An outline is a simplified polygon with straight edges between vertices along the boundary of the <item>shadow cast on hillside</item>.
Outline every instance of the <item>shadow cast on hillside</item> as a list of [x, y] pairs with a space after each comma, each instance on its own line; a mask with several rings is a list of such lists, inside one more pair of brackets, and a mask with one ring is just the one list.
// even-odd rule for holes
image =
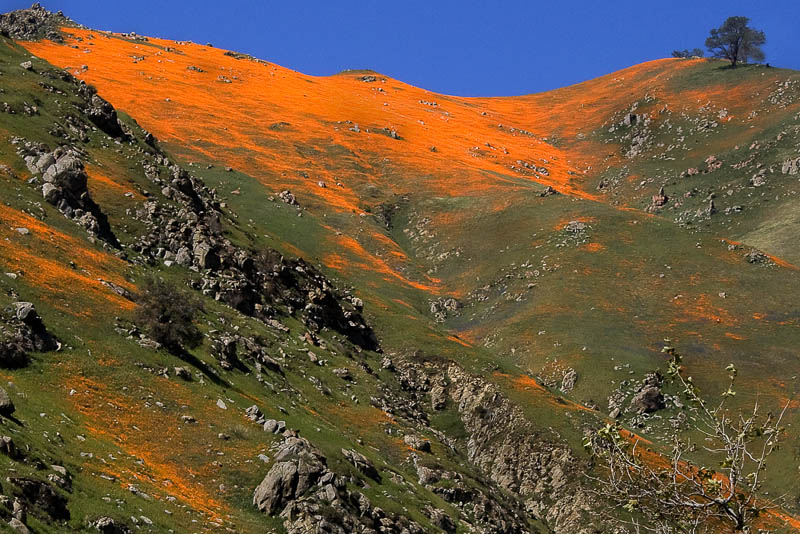
[[184, 349], [179, 350], [171, 353], [185, 363], [199, 370], [210, 380], [215, 384], [228, 388], [232, 385], [222, 378], [215, 372], [204, 362], [194, 355]]

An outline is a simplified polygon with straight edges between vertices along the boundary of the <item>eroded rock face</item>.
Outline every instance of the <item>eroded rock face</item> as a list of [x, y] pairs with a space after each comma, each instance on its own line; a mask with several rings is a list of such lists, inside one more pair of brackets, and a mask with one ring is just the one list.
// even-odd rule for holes
[[[582, 488], [581, 474], [585, 468], [572, 454], [568, 445], [559, 443], [558, 438], [533, 425], [518, 406], [509, 401], [495, 386], [480, 377], [469, 374], [456, 364], [450, 362], [424, 363], [394, 361], [399, 382], [408, 395], [404, 399], [385, 397], [372, 403], [397, 416], [410, 417], [418, 424], [426, 424], [416, 409], [428, 397], [446, 398], [448, 404], [455, 407], [467, 432], [466, 454], [469, 461], [501, 488], [517, 496], [526, 510], [518, 512], [520, 516], [532, 516], [544, 521], [554, 533], [593, 533], [589, 513], [593, 498]], [[465, 488], [440, 488], [434, 485], [443, 477], [451, 476], [430, 467], [418, 465], [419, 482], [447, 498], [485, 500], [485, 520], [493, 525], [504, 524], [508, 528], [499, 532], [526, 532], [527, 528], [506, 513], [514, 510], [514, 505], [509, 502], [498, 508], [496, 501], [479, 492], [472, 492]]]
[[83, 110], [94, 125], [99, 129], [111, 137], [125, 139], [129, 137], [123, 128], [118, 118], [115, 108], [108, 102], [98, 95], [95, 88], [82, 82], [79, 88], [78, 94], [84, 98], [85, 103]]

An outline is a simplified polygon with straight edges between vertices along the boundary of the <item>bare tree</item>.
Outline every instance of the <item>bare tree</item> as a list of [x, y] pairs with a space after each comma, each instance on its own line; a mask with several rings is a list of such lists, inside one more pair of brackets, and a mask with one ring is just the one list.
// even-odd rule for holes
[[766, 41], [765, 32], [749, 27], [750, 18], [739, 16], [727, 18], [720, 28], [712, 29], [709, 36], [706, 40], [705, 45], [714, 57], [727, 59], [731, 62], [731, 66], [735, 68], [738, 62], [747, 63], [750, 58], [756, 61], [764, 61], [765, 55], [761, 47]]
[[[662, 350], [670, 357], [668, 373], [682, 391], [697, 421], [690, 430], [701, 438], [699, 443], [677, 431], [673, 434], [670, 454], [658, 454], [646, 449], [645, 442], [616, 423], [607, 425], [586, 439], [585, 445], [599, 461], [600, 475], [591, 477], [600, 496], [616, 504], [623, 514], [609, 513], [609, 519], [623, 522], [637, 532], [696, 534], [715, 532], [746, 532], [765, 510], [780, 507], [780, 499], [768, 500], [761, 492], [766, 474], [766, 460], [776, 449], [784, 429], [780, 426], [790, 402], [785, 404], [777, 415], [762, 412], [758, 401], [746, 412], [735, 411], [728, 407], [729, 400], [736, 395], [734, 387], [738, 371], [732, 364], [728, 366], [729, 384], [718, 402], [709, 402], [701, 397], [691, 378], [684, 375], [680, 357], [672, 347], [667, 346]], [[705, 458], [712, 459], [714, 467], [700, 465], [691, 458], [698, 450]]]

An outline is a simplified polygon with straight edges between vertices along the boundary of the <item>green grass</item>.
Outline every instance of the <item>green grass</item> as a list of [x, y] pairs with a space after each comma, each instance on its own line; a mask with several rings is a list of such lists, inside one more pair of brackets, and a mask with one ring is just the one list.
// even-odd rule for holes
[[[375, 217], [310, 206], [299, 218], [296, 208], [267, 198], [276, 192], [255, 178], [217, 165], [190, 167], [207, 185], [216, 188], [233, 220], [225, 224], [231, 242], [256, 251], [267, 246], [290, 256], [300, 253], [366, 301], [366, 315], [380, 337], [385, 353], [409, 357], [420, 349], [431, 357], [454, 359], [470, 371], [482, 374], [519, 405], [538, 429], [552, 429], [579, 454], [583, 428], [599, 424], [603, 415], [573, 410], [559, 403], [557, 390], [546, 396], [514, 387], [502, 375], [544, 374], [547, 370], [570, 367], [579, 371], [576, 390], [563, 396], [562, 402], [596, 402], [605, 413], [605, 398], [623, 380], [637, 379], [663, 364], [661, 340], [671, 337], [703, 390], [713, 392], [729, 361], [741, 368], [744, 383], [739, 399], [744, 406], [758, 395], [771, 399], [787, 395], [794, 386], [780, 381], [799, 372], [796, 303], [799, 297], [798, 271], [746, 263], [741, 250], [732, 254], [717, 237], [739, 239], [791, 260], [798, 252], [791, 235], [797, 225], [796, 178], [769, 174], [769, 198], [781, 198], [764, 204], [745, 185], [718, 202], [718, 210], [737, 203], [748, 205], [743, 216], [717, 216], [688, 228], [675, 226], [672, 212], [662, 212], [658, 218], [565, 196], [539, 198], [540, 186], [501, 175], [490, 197], [505, 195], [510, 200], [503, 211], [486, 213], [491, 198], [437, 197], [413, 191], [402, 199], [366, 185], [359, 192], [365, 211], [375, 213], [380, 204], [397, 204], [393, 228], [387, 230]], [[430, 524], [420, 511], [428, 503], [458, 515], [451, 505], [419, 485], [407, 451], [397, 443], [409, 431], [433, 438], [433, 454], [423, 454], [423, 462], [463, 474], [467, 485], [487, 490], [485, 475], [469, 464], [462, 451], [470, 439], [454, 405], [430, 415], [430, 424], [462, 445], [456, 454], [436, 441], [429, 430], [401, 421], [394, 426], [375, 422], [369, 399], [385, 387], [400, 391], [390, 371], [379, 371], [381, 354], [360, 353], [330, 332], [321, 334], [329, 350], [309, 347], [299, 340], [306, 330], [292, 317], [281, 317], [289, 333], [275, 332], [209, 298], [197, 323], [210, 336], [212, 331], [238, 327], [243, 335], [264, 335], [277, 358], [282, 349], [285, 376], [263, 373], [273, 388], [257, 381], [254, 370], [224, 372], [210, 353], [208, 341], [192, 353], [204, 367], [192, 367], [193, 381], [165, 379], [148, 370], [186, 364], [165, 352], [149, 351], [114, 331], [114, 316], [130, 320], [131, 314], [117, 309], [106, 309], [94, 296], [77, 291], [58, 301], [22, 276], [14, 280], [0, 275], [0, 308], [13, 302], [12, 295], [35, 302], [48, 327], [66, 346], [62, 352], [34, 355], [31, 367], [3, 373], [23, 424], [0, 420], [0, 432], [30, 448], [29, 461], [15, 462], [0, 456], [0, 469], [46, 478], [48, 471], [40, 467], [62, 462], [73, 476], [68, 529], [86, 532], [87, 520], [107, 514], [127, 522], [143, 514], [155, 523], [142, 531], [165, 532], [205, 527], [197, 498], [170, 502], [165, 499], [184, 490], [163, 485], [176, 474], [192, 488], [219, 502], [230, 515], [224, 522], [239, 532], [281, 531], [280, 520], [257, 513], [250, 503], [253, 489], [271, 467], [257, 458], [277, 440], [245, 419], [243, 410], [255, 402], [267, 416], [288, 421], [328, 456], [329, 467], [363, 480], [339, 450], [354, 447], [378, 465], [383, 481], [364, 491], [375, 506]], [[751, 130], [748, 125], [722, 125], [713, 133], [697, 133], [676, 161], [651, 158], [658, 150], [625, 163], [624, 173], [653, 179], [637, 189], [638, 182], [623, 182], [615, 191], [617, 201], [642, 209], [662, 184], [675, 197], [697, 190], [681, 209], [698, 209], [710, 191], [718, 193], [750, 178], [726, 164], [746, 159], [750, 142], [761, 139], [764, 165], [775, 165], [795, 152], [797, 119], [788, 110], [770, 108]], [[36, 102], [40, 115], [4, 115], [0, 126], [0, 161], [22, 176], [28, 174], [8, 140], [13, 135], [54, 146], [60, 141], [47, 133], [76, 99], [47, 93], [37, 83], [42, 78], [17, 66], [28, 55], [4, 39], [0, 50], [1, 95], [15, 109]], [[464, 307], [444, 324], [433, 323], [429, 302], [436, 296], [369, 268], [342, 271], [324, 267], [324, 260], [332, 251], [358, 262], [336, 246], [329, 227], [357, 237], [360, 230], [378, 232], [395, 242], [410, 258], [404, 274], [410, 280], [443, 279], [441, 294], [456, 293]], [[142, 132], [125, 113], [120, 115], [138, 135], [132, 144], [114, 145], [101, 132], [92, 132], [84, 148], [97, 166], [111, 171], [135, 192], [144, 190], [160, 198], [135, 161]], [[53, 228], [88, 244], [86, 233], [39, 199], [40, 195], [22, 180], [0, 174], [3, 203], [41, 218]], [[724, 84], [728, 88], [765, 74], [773, 78], [796, 77], [796, 73], [755, 68], [720, 70], [717, 63], [704, 63], [674, 80], [675, 90]], [[134, 214], [141, 201], [99, 187], [94, 193], [121, 241], [128, 244], [144, 227]], [[136, 282], [156, 274], [184, 286], [199, 275], [178, 267], [126, 265], [118, 274]], [[709, 175], [678, 179], [679, 174], [714, 152], [727, 166]], [[776, 458], [774, 473], [795, 472], [797, 440], [794, 436]], [[68, 385], [86, 380], [104, 387], [89, 396], [87, 416]], [[349, 158], [342, 148], [319, 141], [308, 155], [323, 161]], [[62, 257], [42, 244], [30, 245], [30, 253], [82, 268], [82, 257]], [[776, 476], [769, 490], [799, 494], [797, 478]], [[420, 240], [403, 231], [419, 223], [423, 215], [436, 236]], [[586, 217], [585, 235], [572, 236], [560, 228], [566, 221]], [[63, 532], [63, 526], [40, 523], [32, 513], [31, 526], [40, 532]], [[186, 164], [191, 158], [190, 148], [168, 144], [167, 149]], [[348, 367], [356, 380], [349, 386], [330, 371], [336, 367]], [[687, 313], [674, 302], [700, 303], [702, 313]], [[310, 348], [329, 364], [313, 365], [304, 353]], [[369, 238], [359, 241], [370, 253], [384, 252]], [[598, 181], [621, 173], [619, 165], [597, 174]], [[197, 425], [179, 425], [181, 414], [196, 415]], [[308, 377], [317, 377], [331, 394], [319, 393]], [[152, 497], [149, 501], [128, 491], [129, 483]], [[664, 431], [656, 422], [645, 431], [651, 438]], [[456, 333], [475, 345], [465, 346], [447, 338]], [[115, 481], [98, 477], [105, 470], [121, 473]], [[661, 130], [653, 142], [669, 142], [672, 134]], [[615, 141], [607, 132], [595, 132], [590, 138]], [[387, 180], [404, 178], [394, 169], [385, 170]], [[465, 214], [463, 222], [448, 223], [448, 215]], [[674, 119], [674, 125], [689, 128], [691, 119]], [[365, 362], [378, 374], [366, 374], [358, 365]], [[211, 369], [223, 379], [217, 382], [201, 369]], [[95, 312], [88, 318], [72, 314], [83, 309]], [[587, 243], [600, 243], [601, 251], [587, 251]], [[219, 398], [229, 406], [225, 412], [215, 406]], [[66, 92], [68, 83], [47, 80]], [[219, 432], [231, 436], [230, 441], [219, 441]], [[171, 432], [160, 436], [158, 422]], [[719, 324], [712, 315], [725, 311]]]

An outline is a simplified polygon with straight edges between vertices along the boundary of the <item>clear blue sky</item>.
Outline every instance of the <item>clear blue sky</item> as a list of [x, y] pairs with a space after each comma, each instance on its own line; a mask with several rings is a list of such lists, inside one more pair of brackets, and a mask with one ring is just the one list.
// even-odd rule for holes
[[[327, 75], [349, 68], [370, 68], [417, 86], [443, 93], [473, 96], [513, 95], [542, 91], [575, 83], [647, 60], [668, 56], [673, 49], [702, 47], [710, 28], [719, 26], [728, 15], [750, 16], [753, 26], [767, 33], [767, 61], [776, 66], [800, 69], [800, 0], [667, 0], [663, 1], [533, 0], [361, 0], [251, 0], [45, 0], [41, 3], [53, 11], [60, 9], [75, 20], [93, 28], [199, 42], [247, 53], [311, 75]], [[33, 0], [0, 0], [0, 12], [29, 6]]]

